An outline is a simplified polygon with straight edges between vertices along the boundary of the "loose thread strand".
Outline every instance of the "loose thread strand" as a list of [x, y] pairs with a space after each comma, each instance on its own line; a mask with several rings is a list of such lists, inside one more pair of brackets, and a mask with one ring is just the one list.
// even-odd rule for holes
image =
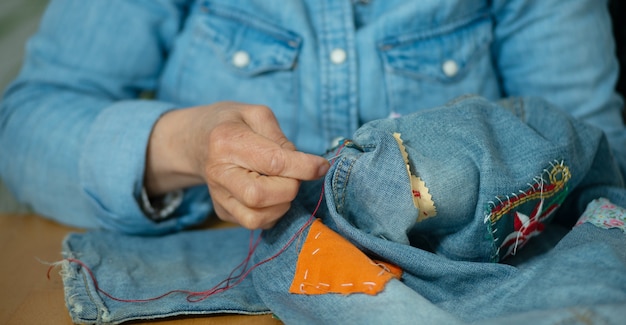
[[[296, 239], [313, 223], [323, 201], [324, 195], [324, 186], [322, 186], [319, 199], [314, 210], [306, 221], [277, 253], [255, 264], [248, 268], [253, 255], [261, 241], [262, 233], [255, 237], [252, 230], [250, 234], [248, 254], [245, 259], [232, 270], [227, 278], [221, 281], [210, 289], [202, 291], [197, 291], [178, 289], [172, 290], [155, 297], [140, 299], [126, 299], [115, 296], [101, 288], [93, 272], [83, 261], [73, 258], [65, 258], [64, 260], [70, 263], [74, 263], [80, 265], [87, 273], [93, 284], [96, 291], [109, 298], [115, 301], [127, 303], [145, 303], [161, 299], [173, 294], [178, 293], [187, 294], [186, 300], [193, 303], [202, 301], [213, 295], [226, 291], [236, 286], [245, 280], [250, 273], [258, 267], [275, 259], [287, 250]], [[337, 149], [336, 153], [332, 158], [330, 162], [332, 165], [349, 140], [344, 140]], [[48, 268], [47, 277], [49, 280], [51, 270], [56, 267], [59, 263], [55, 263]]]

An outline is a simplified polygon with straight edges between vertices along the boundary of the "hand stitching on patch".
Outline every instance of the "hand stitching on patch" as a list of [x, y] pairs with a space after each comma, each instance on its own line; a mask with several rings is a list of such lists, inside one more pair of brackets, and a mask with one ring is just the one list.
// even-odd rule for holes
[[373, 295], [383, 290], [386, 283], [392, 279], [401, 277], [402, 271], [396, 266], [380, 261], [374, 261], [347, 240], [323, 224], [320, 220], [316, 219], [312, 225], [299, 255], [293, 280], [289, 292], [296, 294], [307, 294], [311, 295], [333, 293], [347, 294], [362, 293]]

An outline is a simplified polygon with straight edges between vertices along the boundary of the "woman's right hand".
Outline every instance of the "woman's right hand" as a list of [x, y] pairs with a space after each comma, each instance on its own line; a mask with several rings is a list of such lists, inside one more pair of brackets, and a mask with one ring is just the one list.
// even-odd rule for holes
[[323, 157], [299, 152], [282, 132], [272, 111], [264, 106], [227, 102], [221, 102], [212, 105], [192, 107], [168, 112], [159, 119], [153, 129], [148, 146], [144, 184], [149, 195], [156, 195], [204, 183], [208, 186], [216, 214], [223, 220], [237, 223], [249, 229], [270, 228], [289, 208], [298, 191], [301, 180], [317, 179], [325, 175], [330, 165]]

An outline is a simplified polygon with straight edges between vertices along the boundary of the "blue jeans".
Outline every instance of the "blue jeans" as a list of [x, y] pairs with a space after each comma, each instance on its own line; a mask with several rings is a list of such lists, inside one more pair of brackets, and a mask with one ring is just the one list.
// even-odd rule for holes
[[[621, 207], [626, 206], [626, 189], [602, 132], [568, 117], [544, 102], [531, 99], [513, 99], [494, 104], [477, 97], [467, 97], [442, 107], [395, 119], [378, 120], [361, 127], [350, 140], [326, 154], [334, 162], [325, 180], [305, 183], [291, 209], [272, 230], [265, 231], [252, 259], [254, 263], [263, 262], [240, 285], [197, 302], [188, 302], [184, 293], [176, 293], [154, 301], [133, 303], [115, 301], [96, 291], [87, 273], [76, 263], [64, 262], [67, 305], [75, 322], [118, 322], [134, 319], [221, 312], [252, 313], [272, 312], [287, 323], [416, 323], [448, 324], [497, 321], [502, 318], [539, 323], [574, 318], [581, 312], [589, 317], [618, 323], [626, 314], [626, 237], [623, 229], [606, 229], [586, 223], [572, 227], [592, 200], [602, 197]], [[241, 229], [186, 232], [159, 238], [129, 237], [104, 231], [70, 235], [63, 244], [66, 257], [79, 259], [92, 269], [100, 288], [119, 298], [138, 299], [154, 297], [174, 289], [206, 290], [229, 276], [229, 271], [247, 256], [249, 234]], [[370, 257], [394, 264], [404, 270], [401, 279], [391, 279], [377, 296], [361, 293], [309, 295], [289, 292], [306, 229], [292, 245], [285, 246], [311, 217], [323, 186], [324, 200], [315, 216]], [[418, 177], [423, 187], [410, 182]]]

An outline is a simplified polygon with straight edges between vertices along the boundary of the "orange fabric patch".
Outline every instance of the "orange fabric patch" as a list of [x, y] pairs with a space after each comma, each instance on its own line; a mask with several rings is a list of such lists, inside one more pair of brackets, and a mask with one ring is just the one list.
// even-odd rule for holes
[[345, 294], [362, 293], [374, 295], [382, 291], [386, 283], [393, 278], [400, 278], [402, 273], [401, 269], [391, 264], [372, 260], [351, 243], [329, 228], [317, 218], [312, 224], [298, 258], [295, 274], [289, 292], [296, 294], [307, 294], [312, 295], [316, 294], [337, 293]]

